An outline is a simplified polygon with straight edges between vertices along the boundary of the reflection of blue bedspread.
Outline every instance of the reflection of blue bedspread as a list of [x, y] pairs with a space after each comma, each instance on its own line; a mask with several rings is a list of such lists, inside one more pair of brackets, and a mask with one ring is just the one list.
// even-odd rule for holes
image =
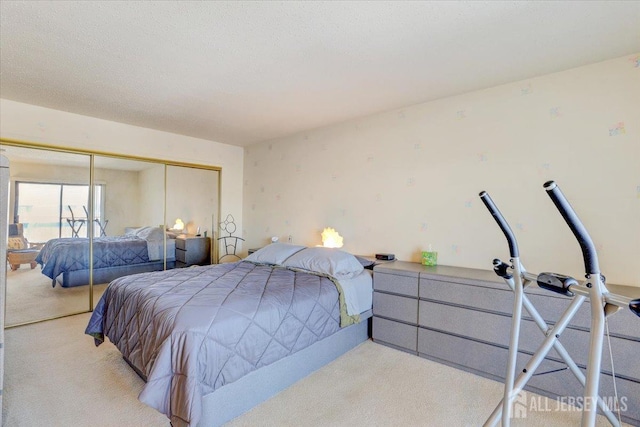
[[[42, 265], [42, 273], [54, 280], [61, 274], [67, 271], [84, 270], [89, 268], [89, 238], [63, 238], [49, 240], [37, 256], [36, 261]], [[146, 240], [140, 238], [136, 236], [117, 236], [109, 237], [95, 238], [93, 242], [93, 252], [94, 258], [93, 265], [94, 269], [144, 263], [149, 262]]]

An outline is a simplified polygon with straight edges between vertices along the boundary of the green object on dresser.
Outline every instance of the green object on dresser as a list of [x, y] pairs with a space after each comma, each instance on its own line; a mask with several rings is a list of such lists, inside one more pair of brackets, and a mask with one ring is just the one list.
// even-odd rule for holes
[[438, 253], [433, 251], [423, 251], [422, 254], [422, 264], [426, 266], [436, 266], [437, 264], [437, 257]]

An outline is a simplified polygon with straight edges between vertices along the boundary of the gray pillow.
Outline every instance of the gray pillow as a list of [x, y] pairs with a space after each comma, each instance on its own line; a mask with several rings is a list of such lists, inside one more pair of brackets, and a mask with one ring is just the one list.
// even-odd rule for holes
[[293, 255], [284, 262], [283, 266], [294, 268], [307, 270], [331, 276], [337, 279], [349, 279], [355, 277], [363, 271], [363, 266], [353, 255], [338, 249], [321, 247], [307, 248]]
[[296, 245], [285, 243], [273, 243], [258, 250], [247, 257], [244, 260], [256, 263], [263, 264], [282, 265], [285, 260], [294, 254], [306, 248], [305, 246]]

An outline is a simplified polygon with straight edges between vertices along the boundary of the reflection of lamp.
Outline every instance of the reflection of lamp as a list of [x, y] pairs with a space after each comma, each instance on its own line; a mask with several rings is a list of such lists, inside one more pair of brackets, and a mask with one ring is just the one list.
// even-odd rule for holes
[[339, 235], [339, 234], [335, 229], [326, 227], [321, 234], [322, 238], [323, 246], [330, 248], [339, 248], [343, 246], [343, 237]]
[[179, 218], [178, 218], [173, 226], [173, 228], [172, 229], [176, 231], [180, 231], [184, 230], [185, 225], [183, 221]]

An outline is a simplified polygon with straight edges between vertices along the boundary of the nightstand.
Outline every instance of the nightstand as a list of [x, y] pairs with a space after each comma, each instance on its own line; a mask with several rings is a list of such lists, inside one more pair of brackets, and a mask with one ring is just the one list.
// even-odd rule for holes
[[211, 263], [210, 256], [211, 240], [207, 237], [187, 235], [181, 235], [176, 238], [176, 267], [185, 267], [193, 265], [208, 265]]

